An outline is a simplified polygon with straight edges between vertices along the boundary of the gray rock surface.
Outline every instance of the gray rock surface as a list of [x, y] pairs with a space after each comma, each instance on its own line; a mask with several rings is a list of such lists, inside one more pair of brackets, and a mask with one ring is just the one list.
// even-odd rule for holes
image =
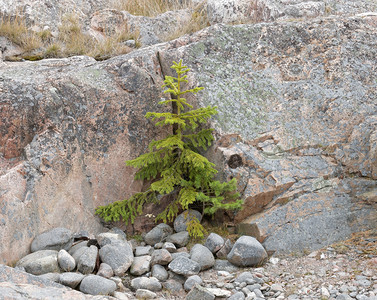
[[85, 276], [85, 275], [78, 273], [70, 272], [66, 272], [59, 275], [59, 283], [61, 283], [61, 284], [69, 287], [74, 289], [75, 288], [79, 285]]
[[173, 260], [178, 257], [181, 256], [188, 258], [190, 258], [190, 254], [186, 252], [175, 252], [177, 253], [172, 253], [172, 258]]
[[156, 278], [152, 277], [148, 278], [149, 277], [139, 277], [132, 280], [131, 281], [131, 286], [134, 290], [143, 289], [145, 289], [154, 292], [160, 291], [162, 289], [162, 285], [161, 284]]
[[215, 233], [211, 233], [207, 238], [204, 245], [213, 253], [215, 254], [217, 252], [223, 247], [225, 242], [223, 238], [219, 235]]
[[[44, 273], [46, 274], [38, 275], [37, 275], [38, 277], [43, 279], [48, 280], [55, 282], [59, 282], [60, 273]], [[24, 271], [26, 270], [21, 270]]]
[[134, 275], [139, 276], [146, 273], [150, 271], [151, 265], [151, 256], [147, 255], [143, 256], [140, 256], [134, 257], [134, 259], [130, 269], [130, 274]]
[[78, 291], [73, 290], [60, 284], [47, 280], [38, 277], [7, 266], [0, 265], [0, 294], [3, 299], [12, 299], [27, 300], [31, 299], [42, 300], [53, 300], [57, 299], [68, 300], [74, 299], [81, 300], [104, 300], [107, 298], [100, 296], [96, 296], [86, 295]]
[[192, 248], [190, 252], [190, 256], [191, 260], [196, 261], [200, 266], [202, 271], [212, 267], [215, 263], [215, 259], [211, 251], [206, 247], [200, 244], [195, 244]]
[[153, 299], [157, 298], [157, 294], [151, 291], [144, 289], [137, 289], [135, 295], [137, 299]]
[[[106, 204], [116, 199], [124, 199], [125, 195], [141, 189], [141, 184], [133, 181], [134, 171], [124, 165], [124, 161], [131, 159], [144, 152], [149, 141], [137, 138], [150, 135], [156, 137], [162, 133], [144, 118], [145, 111], [157, 111], [157, 102], [149, 100], [162, 98], [162, 79], [157, 58], [153, 49], [149, 49], [150, 54], [137, 63], [120, 57], [100, 63], [89, 57], [78, 57], [45, 60], [37, 62], [6, 63], [0, 70], [2, 97], [6, 103], [1, 104], [1, 118], [8, 121], [0, 123], [0, 180], [1, 224], [6, 224], [0, 238], [0, 262], [14, 261], [26, 255], [29, 251], [29, 245], [35, 236], [53, 227], [62, 226], [77, 230], [88, 227], [93, 235], [104, 231], [100, 219], [93, 214], [97, 206]], [[135, 228], [140, 230], [142, 222], [138, 221]], [[121, 148], [130, 150], [119, 152]], [[132, 113], [128, 108], [133, 107]], [[128, 115], [132, 115], [132, 122]]]
[[236, 0], [238, 1], [230, 0], [207, 0], [207, 12], [209, 21], [211, 24], [222, 23], [243, 23], [248, 21], [252, 19], [251, 13], [252, 3], [247, 0]]
[[83, 274], [91, 274], [94, 270], [96, 265], [98, 253], [98, 249], [96, 246], [92, 245], [90, 247], [86, 248], [86, 251], [78, 258], [77, 263], [77, 270]]
[[193, 275], [197, 275], [200, 271], [200, 266], [197, 262], [183, 256], [180, 256], [176, 258], [168, 265], [169, 270], [170, 270], [177, 274], [188, 276]]
[[201, 221], [202, 217], [201, 213], [195, 210], [186, 210], [177, 216], [174, 221], [174, 229], [177, 233], [188, 230], [187, 229], [187, 223], [193, 219], [194, 218], [198, 219], [199, 223]]
[[[350, 17], [332, 16], [324, 18], [233, 26], [218, 25], [210, 27], [201, 32], [201, 37], [181, 38], [180, 51], [161, 52], [163, 62], [182, 58], [195, 61], [190, 65], [193, 84], [202, 83], [205, 88], [197, 98], [198, 105], [217, 105], [219, 113], [212, 125], [222, 136], [209, 156], [223, 172], [223, 178], [239, 178], [239, 190], [243, 190], [244, 209], [236, 214], [236, 221], [256, 225], [265, 235], [264, 245], [269, 250], [285, 253], [292, 251], [314, 250], [347, 237], [353, 232], [376, 227], [376, 209], [366, 204], [361, 195], [376, 188], [374, 137], [376, 117], [375, 98], [370, 88], [370, 83], [375, 84], [376, 73], [372, 66], [376, 65], [375, 54], [369, 55], [369, 49], [373, 49], [377, 34], [374, 14]], [[354, 51], [347, 37], [358, 32], [356, 39], [359, 51]], [[363, 78], [359, 76], [361, 68], [368, 75]], [[339, 46], [344, 50], [341, 54], [336, 50]], [[168, 62], [163, 68], [168, 73]], [[328, 40], [339, 41], [329, 45]], [[359, 95], [363, 95], [362, 105]]]
[[227, 257], [228, 261], [237, 266], [244, 267], [248, 267], [255, 266], [262, 263], [267, 257], [267, 252], [263, 247], [255, 238], [248, 236], [241, 236], [235, 243], [232, 249]]
[[87, 247], [88, 241], [80, 241], [76, 243], [68, 250], [68, 252], [72, 257], [76, 251], [81, 248], [86, 247]]
[[373, 2], [361, 1], [332, 0], [316, 1], [307, 0], [293, 1], [267, 0], [260, 0], [255, 2], [251, 2], [246, 0], [207, 0], [207, 13], [210, 24], [223, 23], [234, 24], [247, 23], [270, 22], [278, 20], [286, 20], [304, 18], [312, 18], [320, 16], [339, 15], [348, 15], [377, 10], [377, 4]]
[[105, 263], [101, 263], [99, 267], [99, 269], [96, 275], [104, 277], [109, 279], [110, 278], [114, 276], [114, 273], [110, 265], [109, 265]]
[[169, 253], [175, 253], [177, 250], [176, 246], [171, 242], [165, 242], [162, 248], [162, 249], [166, 249]]
[[189, 291], [197, 284], [201, 285], [203, 281], [200, 276], [196, 275], [193, 275], [188, 277], [184, 284], [184, 289], [187, 291]]
[[171, 39], [177, 35], [177, 27], [181, 26], [182, 29], [190, 23], [188, 22], [192, 22], [191, 17], [192, 12], [189, 10], [181, 10], [177, 11], [169, 11], [153, 18], [149, 17], [139, 16], [134, 16], [126, 12], [123, 12], [124, 21], [129, 27], [130, 32], [139, 32], [139, 39], [142, 45], [145, 46], [156, 44]]
[[165, 241], [166, 237], [172, 234], [173, 230], [169, 225], [162, 223], [156, 226], [150, 231], [145, 235], [144, 239], [147, 244], [153, 246], [158, 243], [161, 242]]
[[195, 300], [199, 299], [204, 300], [213, 300], [215, 299], [215, 295], [207, 290], [206, 288], [199, 286], [201, 285], [196, 284], [187, 295], [186, 298], [186, 300]]
[[125, 234], [116, 233], [112, 232], [104, 232], [106, 233], [101, 233], [96, 236], [96, 239], [100, 247], [102, 247], [106, 245], [106, 244], [110, 244], [113, 242], [119, 241], [123, 242], [127, 242], [127, 240]]
[[[231, 292], [227, 290], [218, 288], [205, 288], [216, 297], [221, 298], [227, 298], [231, 296]], [[265, 297], [261, 294], [262, 297], [259, 298], [263, 298]]]
[[114, 281], [105, 278], [100, 276], [94, 275], [87, 275], [81, 282], [80, 287], [80, 291], [87, 294], [96, 295], [109, 295], [113, 293], [116, 289], [116, 285]]
[[183, 288], [182, 283], [179, 282], [179, 281], [172, 279], [170, 279], [162, 283], [163, 288], [169, 291], [170, 293], [175, 294], [179, 293], [179, 292], [183, 291]]
[[247, 272], [241, 272], [243, 273], [239, 274], [235, 280], [236, 283], [240, 283], [253, 284], [255, 283], [255, 280], [253, 274], [251, 272], [245, 271]]
[[147, 246], [140, 246], [136, 247], [135, 252], [135, 256], [140, 256], [151, 255], [153, 252], [153, 248], [149, 245]]
[[216, 259], [213, 268], [215, 270], [231, 272], [235, 272], [239, 270], [239, 267], [236, 266], [229, 262], [228, 260]]
[[73, 271], [76, 266], [76, 262], [75, 260], [66, 250], [62, 249], [58, 252], [57, 260], [58, 258], [58, 263], [60, 267], [63, 271], [68, 272]]
[[170, 263], [172, 260], [172, 256], [168, 250], [164, 249], [158, 249], [160, 250], [156, 250], [152, 253], [151, 260], [151, 265], [158, 264], [162, 265], [166, 265]]
[[228, 298], [228, 300], [244, 300], [245, 298], [245, 294], [242, 292], [237, 292], [235, 293]]
[[71, 246], [73, 242], [73, 234], [70, 229], [58, 227], [42, 233], [36, 236], [33, 240], [31, 244], [31, 252], [35, 252], [41, 250], [58, 250], [63, 249], [68, 250]]
[[[0, 219], [4, 229], [0, 238], [0, 256], [3, 263], [25, 255], [32, 238], [52, 226], [71, 226], [78, 229], [84, 225], [97, 233], [102, 225], [92, 215], [95, 207], [108, 203], [106, 199], [122, 199], [133, 191], [140, 191], [141, 185], [133, 181], [133, 173], [122, 163], [146, 151], [148, 142], [162, 133], [143, 117], [146, 111], [160, 111], [155, 105], [161, 97], [162, 74], [170, 74], [172, 61], [183, 58], [192, 71], [189, 77], [191, 86], [199, 84], [206, 88], [192, 99], [197, 106], [217, 105], [219, 112], [212, 124], [219, 137], [214, 148], [206, 154], [217, 166], [223, 178], [237, 177], [246, 204], [235, 221], [256, 225], [266, 234], [264, 244], [269, 249], [283, 252], [313, 250], [346, 238], [353, 232], [375, 228], [376, 210], [370, 203], [376, 184], [376, 147], [375, 64], [376, 17], [373, 13], [348, 17], [329, 14], [326, 18], [309, 18], [319, 1], [300, 1], [286, 5], [296, 5], [287, 16], [303, 16], [295, 20], [233, 26], [215, 25], [200, 32], [169, 43], [154, 46], [103, 62], [97, 62], [87, 57], [2, 64], [0, 72], [3, 104], [1, 108], [0, 139], [1, 164], [0, 179], [2, 211]], [[358, 4], [362, 13], [370, 1], [332, 1], [336, 13], [356, 13]], [[153, 225], [147, 217], [141, 215], [134, 226], [139, 229]], [[159, 214], [151, 208], [147, 213]], [[114, 181], [123, 183], [114, 187]]]
[[74, 259], [76, 263], [76, 265], [82, 255], [88, 251], [89, 247], [85, 246], [79, 248], [73, 252], [72, 251], [72, 256]]
[[55, 250], [39, 250], [24, 257], [17, 262], [16, 266], [25, 268], [26, 272], [30, 273], [34, 275], [39, 275], [49, 273], [60, 272], [60, 270], [57, 258], [59, 252]]
[[132, 264], [134, 259], [133, 252], [131, 247], [129, 243], [121, 242], [116, 243], [108, 244], [99, 250], [99, 254], [101, 261], [109, 265], [113, 269], [115, 276], [120, 276], [124, 275]]
[[166, 241], [174, 244], [178, 247], [184, 247], [188, 244], [189, 240], [189, 233], [186, 231], [182, 231], [171, 235], [167, 237]]
[[28, 25], [33, 27], [34, 30], [40, 31], [47, 28], [53, 32], [57, 31], [59, 25], [61, 25], [62, 17], [72, 14], [77, 16], [81, 19], [83, 23], [88, 22], [88, 16], [92, 15], [95, 11], [108, 5], [106, 1], [98, 0], [80, 0], [73, 2], [65, 0], [60, 1], [56, 0], [36, 0], [32, 2], [25, 0], [14, 1], [8, 0], [1, 0], [0, 5], [1, 8], [0, 12], [5, 15], [23, 17]]
[[227, 256], [231, 250], [233, 246], [232, 242], [228, 239], [227, 239], [224, 244], [216, 253], [216, 257], [220, 259], [227, 259]]
[[168, 278], [168, 273], [165, 268], [165, 267], [161, 265], [155, 264], [154, 266], [153, 264], [151, 271], [151, 275], [161, 281], [166, 281]]

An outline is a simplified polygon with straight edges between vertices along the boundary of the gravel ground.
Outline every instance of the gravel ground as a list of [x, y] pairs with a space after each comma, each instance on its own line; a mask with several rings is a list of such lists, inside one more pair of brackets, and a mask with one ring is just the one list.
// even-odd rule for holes
[[[233, 272], [220, 271], [211, 269], [200, 274], [205, 288], [213, 288], [234, 293], [240, 291], [244, 292], [246, 299], [303, 299], [307, 300], [311, 299], [364, 300], [377, 300], [377, 232], [368, 231], [363, 233], [354, 234], [352, 238], [344, 242], [332, 245], [327, 248], [316, 251], [300, 257], [292, 255], [284, 257], [271, 257], [268, 262], [259, 268], [248, 268]], [[235, 279], [245, 271], [251, 273], [256, 279], [256, 283], [237, 283]], [[164, 293], [160, 299], [184, 299], [186, 293], [173, 294], [175, 293]], [[227, 299], [218, 297], [215, 299]]]

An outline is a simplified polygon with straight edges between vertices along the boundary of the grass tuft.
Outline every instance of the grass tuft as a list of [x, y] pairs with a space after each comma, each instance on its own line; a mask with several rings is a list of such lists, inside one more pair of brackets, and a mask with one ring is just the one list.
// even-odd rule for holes
[[8, 17], [3, 17], [0, 21], [0, 36], [4, 36], [6, 37], [15, 44], [23, 48], [25, 52], [29, 52], [39, 48], [42, 46], [42, 41], [40, 37], [35, 33], [27, 29], [24, 20], [20, 17], [16, 17], [12, 18]]
[[163, 38], [164, 41], [170, 41], [178, 38], [186, 34], [191, 34], [200, 30], [210, 25], [209, 24], [206, 9], [203, 4], [204, 3], [202, 3], [193, 8], [190, 21], [187, 23], [178, 25], [177, 29], [171, 34], [168, 35]]

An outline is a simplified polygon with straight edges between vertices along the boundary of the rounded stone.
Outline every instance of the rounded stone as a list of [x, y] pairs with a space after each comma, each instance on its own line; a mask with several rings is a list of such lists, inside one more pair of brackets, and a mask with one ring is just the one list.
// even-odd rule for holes
[[169, 264], [172, 260], [172, 256], [168, 250], [164, 249], [158, 249], [160, 250], [155, 250], [152, 254], [151, 259], [151, 263], [152, 265], [156, 264], [165, 265]]
[[31, 252], [35, 252], [41, 250], [55, 250], [60, 251], [58, 250], [64, 249], [68, 250], [71, 246], [73, 242], [73, 234], [71, 230], [64, 228], [58, 227], [44, 232], [40, 234], [34, 238], [31, 244]]
[[184, 289], [187, 291], [189, 291], [197, 284], [201, 285], [203, 281], [198, 275], [193, 275], [189, 277], [188, 277], [184, 284]]
[[165, 249], [171, 253], [175, 253], [177, 251], [176, 247], [173, 243], [169, 242], [165, 242], [162, 248], [163, 249]]
[[145, 255], [146, 256], [141, 256], [135, 257], [131, 266], [130, 271], [131, 274], [137, 276], [139, 276], [146, 273], [150, 271], [151, 261], [151, 256]]
[[227, 259], [227, 256], [231, 250], [233, 246], [232, 242], [228, 239], [227, 239], [224, 244], [216, 253], [216, 257], [220, 259]]
[[165, 282], [162, 283], [163, 287], [170, 292], [174, 293], [178, 293], [178, 292], [182, 291], [183, 287], [182, 285], [179, 281], [172, 279], [170, 279]]
[[195, 210], [186, 210], [176, 217], [175, 221], [174, 222], [174, 229], [177, 233], [183, 231], [187, 231], [187, 224], [192, 220], [195, 218], [200, 222], [202, 218], [202, 217], [201, 213]]
[[112, 232], [107, 232], [105, 233], [101, 233], [96, 236], [96, 239], [98, 243], [100, 246], [101, 247], [105, 246], [105, 245], [113, 243], [114, 241], [117, 242], [117, 241], [126, 242], [126, 235], [124, 234]]
[[224, 239], [219, 235], [215, 233], [211, 233], [207, 238], [205, 244], [206, 247], [213, 253], [215, 253], [221, 249], [224, 245]]
[[186, 298], [186, 300], [213, 300], [215, 299], [215, 295], [211, 292], [205, 288], [200, 286], [201, 285], [196, 284], [187, 295]]
[[230, 300], [244, 300], [245, 298], [245, 294], [242, 292], [236, 292], [236, 293], [232, 295], [227, 299]]
[[191, 258], [191, 260], [195, 261], [200, 265], [201, 269], [201, 271], [211, 268], [215, 263], [215, 259], [211, 251], [206, 247], [200, 244], [195, 244], [192, 248], [190, 252]]
[[94, 270], [96, 265], [98, 253], [98, 248], [93, 245], [88, 248], [86, 248], [86, 250], [79, 258], [77, 262], [77, 270], [82, 273], [85, 274], [91, 274]]
[[87, 275], [81, 282], [80, 287], [80, 291], [87, 294], [96, 295], [109, 295], [113, 293], [116, 289], [117, 287], [115, 282], [113, 281], [100, 276], [94, 275]]
[[25, 271], [34, 275], [40, 275], [48, 273], [59, 273], [60, 270], [57, 257], [59, 252], [55, 250], [39, 250], [24, 257], [17, 262], [16, 266], [25, 268]]
[[134, 259], [132, 248], [127, 242], [118, 242], [117, 243], [107, 244], [99, 250], [99, 254], [101, 261], [109, 265], [113, 269], [115, 276], [123, 276], [127, 271], [132, 264]]
[[66, 250], [62, 249], [58, 252], [58, 255], [57, 257], [60, 268], [64, 271], [67, 272], [73, 271], [76, 266], [76, 264], [75, 260]]
[[172, 243], [178, 247], [184, 247], [188, 244], [189, 240], [189, 233], [186, 231], [182, 231], [171, 235], [166, 238], [167, 242], [171, 242]]
[[131, 286], [134, 290], [143, 289], [144, 289], [155, 292], [159, 291], [162, 289], [162, 285], [161, 284], [156, 278], [152, 277], [148, 278], [149, 277], [140, 277], [133, 279], [131, 282]]
[[168, 278], [168, 273], [165, 268], [162, 265], [156, 264], [154, 265], [153, 266], [151, 272], [153, 277], [154, 277], [161, 281], [166, 281]]
[[135, 295], [137, 299], [155, 299], [157, 296], [157, 294], [151, 291], [144, 289], [137, 289]]
[[74, 257], [74, 253], [80, 249], [84, 247], [88, 247], [88, 241], [81, 241], [77, 243], [76, 243], [70, 247], [70, 250], [69, 248], [68, 252], [72, 257]]
[[241, 236], [235, 243], [232, 249], [227, 257], [228, 261], [237, 266], [244, 267], [250, 267], [255, 266], [261, 263], [267, 258], [267, 253], [263, 246], [253, 237], [249, 236]]
[[178, 252], [176, 253], [172, 253], [172, 260], [176, 259], [176, 258], [181, 256], [185, 257], [190, 258], [190, 254], [186, 252]]
[[105, 263], [101, 263], [99, 267], [99, 269], [96, 275], [104, 277], [109, 279], [110, 278], [115, 275], [112, 269], [109, 265]]
[[179, 256], [171, 262], [168, 266], [169, 269], [175, 273], [178, 274], [187, 276], [194, 275], [198, 274], [200, 271], [200, 266], [197, 262], [183, 256]]
[[137, 246], [135, 249], [135, 256], [141, 256], [150, 255], [152, 254], [154, 249], [149, 245], [147, 246]]
[[70, 272], [66, 272], [59, 275], [59, 283], [60, 283], [66, 286], [70, 287], [74, 289], [75, 288], [78, 286], [85, 276], [85, 275], [78, 273]]
[[169, 225], [162, 223], [156, 226], [150, 231], [145, 235], [144, 239], [147, 244], [153, 246], [158, 243], [163, 242], [166, 238], [168, 236], [172, 234], [173, 230]]

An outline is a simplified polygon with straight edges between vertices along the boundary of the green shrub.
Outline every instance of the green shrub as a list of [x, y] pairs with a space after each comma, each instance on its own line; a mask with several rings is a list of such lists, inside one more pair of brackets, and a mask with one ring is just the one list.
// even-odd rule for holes
[[[207, 149], [214, 139], [212, 133], [213, 129], [200, 129], [200, 124], [206, 124], [213, 115], [217, 114], [216, 107], [209, 106], [196, 109], [182, 96], [188, 93], [196, 93], [204, 88], [198, 87], [187, 90], [182, 90], [182, 83], [188, 83], [184, 74], [190, 70], [180, 62], [174, 62], [173, 68], [177, 73], [177, 77], [166, 76], [163, 87], [168, 88], [163, 92], [172, 94], [172, 99], [164, 100], [159, 103], [163, 105], [173, 105], [176, 109], [171, 113], [147, 112], [146, 117], [156, 122], [155, 126], [174, 126], [173, 134], [161, 140], [153, 141], [149, 144], [149, 152], [139, 156], [135, 159], [126, 162], [127, 166], [132, 166], [139, 169], [134, 178], [140, 180], [154, 180], [146, 191], [137, 193], [128, 199], [97, 208], [96, 213], [106, 221], [119, 221], [121, 216], [126, 223], [134, 221], [137, 215], [142, 213], [143, 205], [147, 203], [158, 203], [159, 195], [165, 195], [175, 193], [177, 195], [162, 213], [156, 217], [156, 221], [161, 220], [166, 223], [173, 220], [181, 210], [187, 209], [194, 203], [200, 203], [203, 208], [202, 214], [212, 215], [219, 209], [237, 209], [241, 208], [242, 203], [236, 190], [237, 183], [235, 179], [222, 183], [214, 179], [217, 172], [213, 163], [209, 162], [207, 158], [198, 153], [199, 149]], [[203, 236], [204, 228], [196, 218], [188, 224], [188, 230], [191, 236], [198, 237]]]

